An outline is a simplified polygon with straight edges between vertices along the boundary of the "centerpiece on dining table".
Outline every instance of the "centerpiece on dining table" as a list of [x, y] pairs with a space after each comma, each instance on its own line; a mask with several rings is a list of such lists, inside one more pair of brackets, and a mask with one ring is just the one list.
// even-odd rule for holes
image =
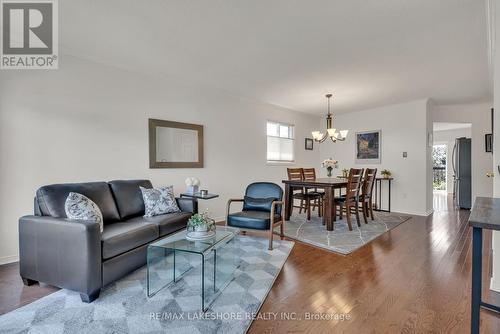
[[334, 168], [338, 168], [338, 161], [331, 158], [327, 158], [329, 159], [325, 159], [322, 163], [322, 166], [327, 169], [327, 175], [328, 177], [332, 177], [332, 172]]

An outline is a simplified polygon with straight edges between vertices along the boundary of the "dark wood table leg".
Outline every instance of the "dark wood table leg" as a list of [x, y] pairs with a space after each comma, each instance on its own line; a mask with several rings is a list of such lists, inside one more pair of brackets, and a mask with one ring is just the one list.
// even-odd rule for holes
[[326, 228], [329, 231], [333, 231], [333, 219], [332, 215], [333, 211], [333, 191], [334, 191], [332, 187], [326, 187], [325, 190], [325, 197], [324, 201], [325, 209], [325, 216], [324, 216]]
[[293, 204], [293, 192], [291, 187], [289, 184], [285, 184], [285, 220], [288, 221], [290, 220], [291, 213], [291, 209]]

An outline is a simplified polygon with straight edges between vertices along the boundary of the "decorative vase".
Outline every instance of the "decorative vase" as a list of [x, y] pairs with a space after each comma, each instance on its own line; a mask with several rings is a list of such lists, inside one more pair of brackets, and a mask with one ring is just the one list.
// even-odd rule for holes
[[332, 173], [333, 167], [327, 167], [327, 175], [328, 177], [332, 177]]
[[186, 192], [190, 194], [194, 194], [198, 192], [199, 186], [195, 185], [191, 186], [188, 186], [186, 190]]
[[197, 232], [206, 232], [208, 231], [208, 227], [205, 225], [201, 226], [196, 226], [194, 230]]

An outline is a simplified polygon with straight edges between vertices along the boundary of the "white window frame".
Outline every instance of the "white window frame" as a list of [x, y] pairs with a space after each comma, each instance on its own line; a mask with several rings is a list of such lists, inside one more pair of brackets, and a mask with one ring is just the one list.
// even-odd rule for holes
[[[296, 154], [295, 149], [295, 126], [294, 124], [277, 121], [268, 119], [265, 124], [266, 124], [266, 158], [267, 164], [272, 165], [291, 164], [295, 164], [295, 158]], [[293, 154], [292, 160], [271, 160], [267, 159], [268, 151], [267, 153], [268, 145], [268, 141], [270, 137], [275, 138], [288, 139], [292, 139], [292, 156]], [[273, 123], [277, 124], [279, 130], [279, 126], [285, 126], [289, 128], [289, 136], [287, 137], [276, 136], [268, 135], [267, 131], [267, 127], [269, 123]]]

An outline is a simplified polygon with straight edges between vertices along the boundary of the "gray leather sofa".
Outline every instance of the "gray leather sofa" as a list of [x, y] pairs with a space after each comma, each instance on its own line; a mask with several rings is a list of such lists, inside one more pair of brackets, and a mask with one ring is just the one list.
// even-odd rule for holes
[[[151, 189], [152, 185], [149, 180], [119, 180], [115, 181], [48, 185], [37, 189], [34, 206], [34, 215], [21, 217], [19, 221], [20, 274], [26, 286], [39, 282], [80, 292], [82, 301], [91, 302], [97, 298], [102, 287], [124, 276], [134, 270], [146, 264], [146, 252], [148, 244], [160, 238], [186, 227], [186, 223], [193, 213], [197, 213], [197, 202], [187, 198], [177, 198], [178, 205], [182, 212], [162, 215], [144, 219], [144, 203], [139, 186]], [[104, 229], [101, 235], [98, 223], [93, 221], [71, 220], [66, 218], [64, 205], [69, 192], [76, 192], [87, 196], [99, 206], [103, 215]]]

